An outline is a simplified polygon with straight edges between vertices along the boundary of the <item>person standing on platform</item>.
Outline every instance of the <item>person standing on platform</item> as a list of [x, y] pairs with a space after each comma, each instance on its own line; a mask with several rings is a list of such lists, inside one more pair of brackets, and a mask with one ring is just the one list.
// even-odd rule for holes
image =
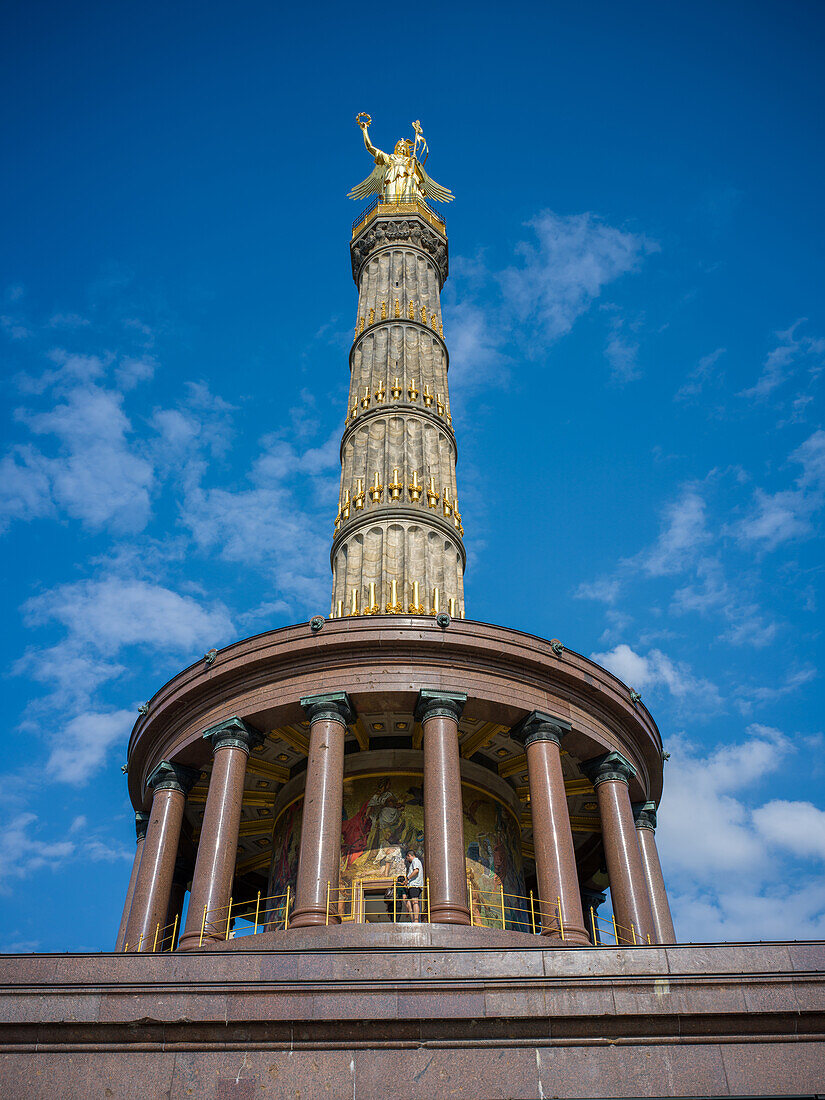
[[422, 862], [412, 850], [408, 850], [405, 857], [407, 873], [406, 879], [407, 893], [407, 899], [406, 906], [412, 923], [420, 923], [420, 901], [424, 882]]

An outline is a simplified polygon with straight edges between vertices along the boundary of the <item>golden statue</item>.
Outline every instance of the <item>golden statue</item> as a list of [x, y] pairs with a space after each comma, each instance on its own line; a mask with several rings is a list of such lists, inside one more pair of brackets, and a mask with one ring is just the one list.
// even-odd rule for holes
[[372, 121], [368, 114], [360, 113], [355, 120], [362, 130], [366, 148], [375, 161], [376, 167], [370, 175], [348, 193], [348, 197], [355, 200], [363, 199], [374, 193], [380, 195], [386, 202], [395, 203], [420, 199], [432, 199], [442, 202], [452, 201], [454, 197], [451, 191], [436, 183], [426, 172], [418, 155], [419, 144], [421, 145], [425, 163], [429, 151], [418, 121], [414, 122], [415, 140], [402, 139], [397, 142], [393, 154], [388, 154], [374, 147], [369, 139], [368, 128]]

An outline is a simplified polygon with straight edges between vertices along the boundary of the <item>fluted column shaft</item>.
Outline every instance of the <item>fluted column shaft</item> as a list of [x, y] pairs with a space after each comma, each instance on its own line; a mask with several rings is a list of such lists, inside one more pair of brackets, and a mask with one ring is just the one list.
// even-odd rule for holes
[[672, 944], [677, 942], [655, 838], [656, 818], [656, 803], [649, 802], [644, 804], [634, 806], [635, 822], [643, 869], [650, 899], [655, 935], [655, 941], [661, 944]]
[[303, 698], [301, 704], [310, 719], [310, 739], [294, 911], [289, 927], [324, 925], [327, 921], [327, 899], [328, 883], [331, 900], [329, 923], [340, 923], [337, 913], [340, 868], [344, 748], [347, 725], [354, 719], [354, 708], [345, 692]]
[[629, 795], [628, 782], [636, 773], [632, 765], [616, 751], [582, 764], [582, 770], [594, 784], [599, 804], [605, 853], [613, 911], [619, 930], [620, 943], [631, 944], [635, 941], [640, 944], [645, 943], [648, 933], [653, 941], [655, 930]]
[[263, 741], [263, 735], [249, 727], [242, 719], [234, 717], [206, 731], [203, 736], [213, 747], [213, 764], [198, 847], [185, 931], [181, 939], [181, 949], [190, 949], [226, 937], [227, 909], [231, 895], [235, 868], [246, 768], [250, 747]]
[[177, 854], [186, 796], [200, 773], [193, 769], [163, 761], [147, 780], [147, 785], [153, 792], [152, 804], [124, 940], [131, 951], [152, 951], [157, 928], [163, 925], [169, 902], [170, 891]]
[[424, 781], [424, 815], [425, 875], [429, 882], [430, 919], [434, 923], [466, 925], [470, 923], [467, 895], [466, 853], [463, 829], [463, 813], [458, 736], [458, 723], [467, 695], [421, 690], [415, 716], [423, 726]]
[[142, 854], [149, 817], [148, 814], [138, 811], [135, 815], [136, 839], [136, 849], [132, 867], [121, 919], [114, 950], [118, 952], [122, 951], [125, 941], [125, 934], [130, 912]]
[[573, 841], [561, 762], [560, 747], [561, 737], [570, 729], [569, 725], [534, 711], [513, 733], [525, 744], [542, 928], [543, 935], [570, 945], [580, 945], [590, 943], [584, 925]]

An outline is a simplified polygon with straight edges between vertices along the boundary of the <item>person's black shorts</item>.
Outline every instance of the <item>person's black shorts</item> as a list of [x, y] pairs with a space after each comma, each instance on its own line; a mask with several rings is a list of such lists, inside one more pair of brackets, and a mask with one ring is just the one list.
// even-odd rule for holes
[[407, 894], [410, 899], [419, 899], [421, 896], [421, 887], [411, 887], [407, 887]]

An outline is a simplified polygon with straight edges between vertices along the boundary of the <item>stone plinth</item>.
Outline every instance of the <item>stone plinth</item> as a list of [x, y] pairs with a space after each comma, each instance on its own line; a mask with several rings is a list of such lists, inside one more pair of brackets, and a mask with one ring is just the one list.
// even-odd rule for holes
[[240, 940], [209, 951], [160, 956], [114, 955], [5, 956], [1, 958], [0, 1095], [31, 1100], [109, 1096], [121, 1100], [195, 1096], [202, 1100], [236, 1100], [282, 1096], [383, 1098], [391, 1092], [437, 1098], [707, 1096], [815, 1094], [825, 1078], [825, 942], [607, 949], [553, 947], [525, 935], [440, 926], [385, 930], [367, 925], [261, 934], [252, 950], [239, 951]]

